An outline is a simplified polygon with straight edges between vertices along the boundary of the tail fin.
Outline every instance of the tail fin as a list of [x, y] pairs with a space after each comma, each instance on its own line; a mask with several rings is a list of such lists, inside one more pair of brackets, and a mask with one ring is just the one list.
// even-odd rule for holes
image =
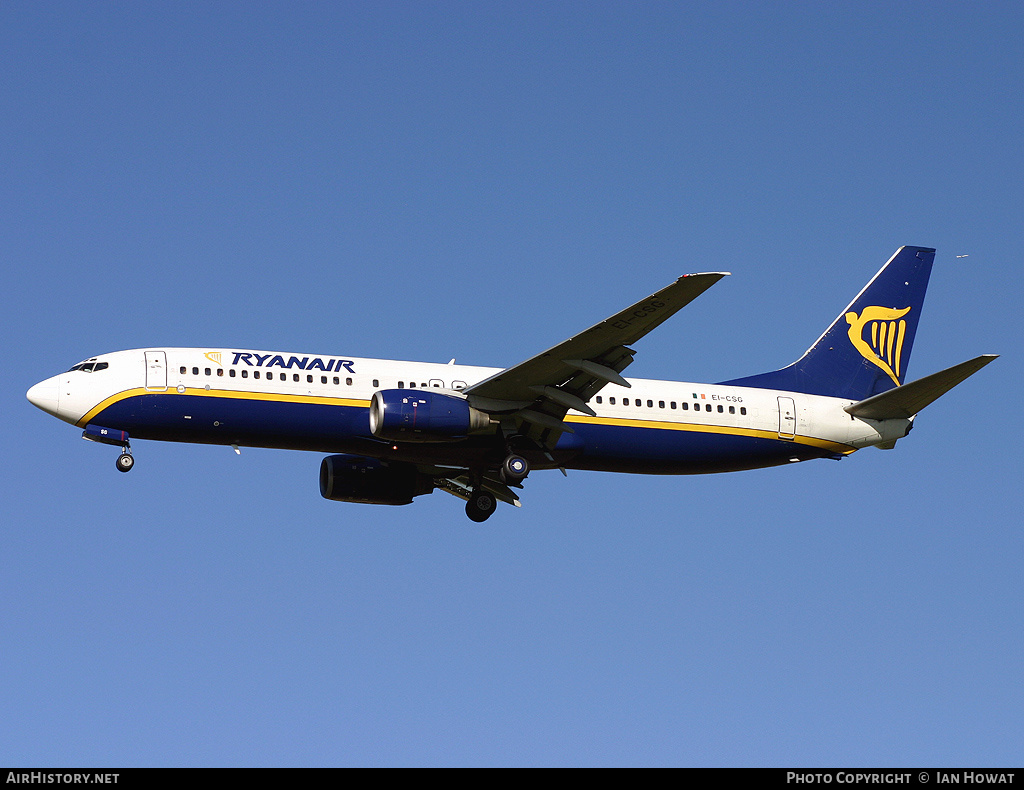
[[728, 381], [722, 384], [784, 390], [861, 400], [901, 385], [904, 381], [935, 253], [933, 248], [904, 246], [899, 249], [823, 334], [799, 360], [780, 370]]

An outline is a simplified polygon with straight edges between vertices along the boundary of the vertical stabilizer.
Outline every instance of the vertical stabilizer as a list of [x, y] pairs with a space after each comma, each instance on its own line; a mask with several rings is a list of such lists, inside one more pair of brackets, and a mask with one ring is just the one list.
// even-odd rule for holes
[[935, 253], [933, 248], [905, 246], [900, 248], [801, 358], [783, 369], [729, 381], [723, 384], [785, 390], [861, 400], [901, 385], [904, 381]]

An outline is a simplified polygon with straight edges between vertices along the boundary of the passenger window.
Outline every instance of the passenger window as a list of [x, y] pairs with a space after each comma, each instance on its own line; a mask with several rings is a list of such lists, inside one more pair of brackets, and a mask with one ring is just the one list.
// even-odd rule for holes
[[181, 365], [179, 373], [183, 375], [186, 374], [187, 370], [188, 369], [184, 366], [182, 366]]
[[659, 401], [659, 408], [664, 409], [665, 407], [665, 402], [663, 401]]
[[327, 385], [326, 384], [328, 383], [328, 379], [327, 376], [321, 376], [321, 384]]
[[403, 381], [399, 381], [397, 384], [397, 387], [400, 388], [404, 388], [404, 383]]
[[653, 408], [653, 400], [649, 399], [647, 401], [647, 405], [649, 408]]
[[218, 368], [217, 371], [217, 376], [219, 377], [223, 377], [224, 373], [224, 369], [222, 368]]
[[616, 399], [614, 396], [610, 396], [612, 397], [609, 397], [609, 404], [611, 405], [615, 405], [616, 403]]
[[603, 403], [602, 402], [602, 396], [597, 396], [596, 398], [596, 402], [599, 404]]
[[346, 380], [346, 385], [352, 386], [353, 381], [351, 377], [347, 377]]
[[740, 413], [741, 415], [745, 415], [747, 414], [747, 410], [746, 407], [740, 407]]
[[232, 369], [229, 370], [229, 377], [236, 377], [236, 370], [232, 368]]
[[630, 404], [630, 400], [627, 398], [623, 398], [622, 403], [622, 405], [627, 406]]
[[735, 414], [735, 407], [733, 406], [729, 406], [729, 413], [731, 414]]
[[261, 375], [260, 371], [258, 370], [257, 370], [253, 372], [253, 375], [254, 379], [259, 379]]
[[712, 410], [712, 406], [709, 402], [709, 404], [706, 404], [705, 410], [708, 412], [711, 412]]
[[244, 368], [241, 372], [242, 379], [243, 378], [247, 378], [248, 376], [248, 371], [245, 369]]
[[688, 402], [682, 402], [681, 405], [682, 410], [688, 410], [689, 406]]
[[204, 373], [205, 376], [211, 376], [212, 372], [210, 368], [205, 368]]
[[379, 380], [377, 379], [373, 379], [372, 382], [372, 386], [375, 388], [379, 387]]
[[336, 386], [337, 385], [341, 382], [340, 381], [339, 377], [335, 376], [334, 378], [333, 376], [333, 382]]
[[724, 413], [724, 406], [722, 405], [718, 405], [717, 408], [718, 413]]
[[677, 405], [675, 401], [671, 401], [670, 404], [670, 408], [674, 410], [677, 408]]
[[199, 371], [198, 367], [193, 367], [192, 370], [192, 374], [195, 375], [199, 375]]
[[307, 383], [312, 383], [313, 381], [313, 376], [311, 375], [307, 375]]

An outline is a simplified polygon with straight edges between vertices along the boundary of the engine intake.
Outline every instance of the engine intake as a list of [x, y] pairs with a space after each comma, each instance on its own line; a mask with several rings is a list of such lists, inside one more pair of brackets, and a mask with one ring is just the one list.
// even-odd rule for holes
[[411, 463], [388, 463], [375, 459], [352, 455], [331, 455], [322, 460], [319, 479], [321, 496], [329, 500], [372, 504], [401, 505], [412, 503], [413, 497], [433, 492], [434, 485], [431, 477], [417, 471]]
[[369, 412], [370, 429], [375, 437], [393, 441], [416, 442], [446, 442], [460, 440], [471, 434], [485, 432], [490, 428], [490, 418], [488, 414], [472, 407], [464, 397], [426, 390], [393, 389], [376, 391], [372, 397]]

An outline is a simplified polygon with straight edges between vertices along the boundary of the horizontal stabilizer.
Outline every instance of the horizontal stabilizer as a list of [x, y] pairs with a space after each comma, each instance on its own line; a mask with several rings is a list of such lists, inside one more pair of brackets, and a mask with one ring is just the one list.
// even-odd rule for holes
[[880, 420], [912, 417], [954, 387], [995, 359], [999, 355], [983, 355], [978, 357], [858, 402], [843, 408], [853, 416], [875, 420]]

